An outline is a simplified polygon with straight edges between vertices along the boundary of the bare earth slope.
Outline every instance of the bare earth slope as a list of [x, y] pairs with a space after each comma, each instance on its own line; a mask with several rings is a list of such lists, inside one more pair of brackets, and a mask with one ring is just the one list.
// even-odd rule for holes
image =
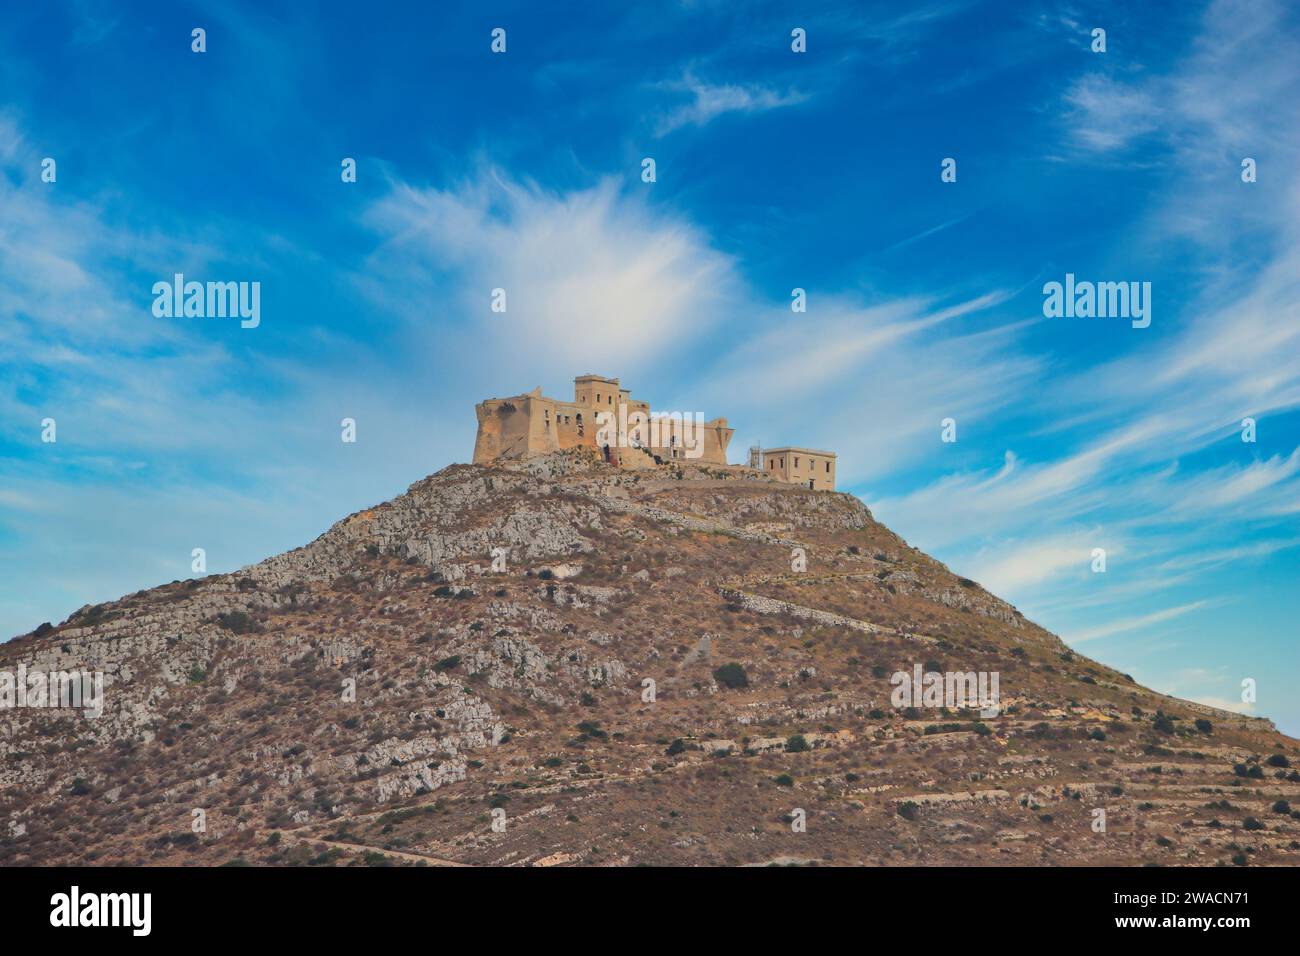
[[[691, 467], [620, 473], [575, 452], [503, 467], [454, 466], [415, 484], [404, 496], [341, 521], [310, 545], [235, 573], [169, 584], [80, 611], [55, 629], [0, 645], [0, 671], [94, 669], [106, 674], [104, 716], [31, 708], [0, 711], [0, 864], [86, 863], [551, 864], [1250, 864], [1300, 864], [1300, 748], [1270, 725], [1157, 694], [1068, 648], [1003, 602], [901, 541], [849, 495], [809, 491], [746, 474]], [[891, 708], [889, 674], [921, 664], [939, 670], [999, 672], [1002, 714]], [[725, 686], [713, 672], [728, 663], [742, 666], [749, 686]], [[793, 548], [806, 550], [807, 571], [791, 571]], [[505, 549], [505, 571], [490, 569], [495, 548]]]

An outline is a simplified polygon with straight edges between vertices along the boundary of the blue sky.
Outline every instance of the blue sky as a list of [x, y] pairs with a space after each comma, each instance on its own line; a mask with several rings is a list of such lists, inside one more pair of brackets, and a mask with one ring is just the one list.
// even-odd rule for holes
[[[90, 603], [189, 575], [191, 548], [205, 547], [211, 571], [227, 571], [309, 541], [332, 522], [472, 453], [475, 400], [542, 387], [564, 397], [577, 373], [617, 375], [655, 406], [730, 417], [735, 462], [753, 441], [837, 449], [840, 482], [906, 539], [995, 591], [1078, 648], [1165, 692], [1261, 714], [1300, 734], [1300, 587], [1300, 184], [1300, 17], [1284, 3], [1002, 4], [953, 1], [900, 11], [899, 4], [492, 5], [251, 3], [58, 3], [8, 11], [0, 46], [0, 634], [15, 635]], [[151, 286], [178, 271], [193, 279], [261, 282], [261, 324], [153, 317]], [[1070, 273], [1096, 281], [1151, 281], [1153, 322], [1043, 317], [1042, 285]], [[341, 418], [357, 419], [357, 444], [339, 441]], [[1258, 703], [1240, 703], [1241, 679], [1258, 681]], [[494, 287], [508, 290], [508, 313], [489, 310]], [[341, 182], [341, 158], [357, 159], [357, 183]], [[1242, 417], [1258, 420], [1258, 441], [1240, 441]], [[790, 311], [792, 288], [807, 289], [808, 312]], [[490, 52], [492, 28], [507, 30], [507, 53]], [[790, 51], [792, 28], [807, 30], [807, 53]], [[192, 28], [207, 30], [207, 53], [191, 52]], [[957, 182], [940, 182], [943, 158], [957, 159]], [[1107, 549], [1107, 573], [1091, 573], [1094, 547]], [[58, 442], [40, 442], [45, 417], [57, 419]], [[1241, 182], [1242, 158], [1257, 160], [1258, 181]], [[641, 182], [642, 158], [656, 159], [657, 182]], [[945, 417], [957, 420], [957, 442], [939, 441]], [[1092, 28], [1107, 30], [1105, 53], [1090, 50]], [[42, 158], [57, 160], [57, 181], [41, 181]]]

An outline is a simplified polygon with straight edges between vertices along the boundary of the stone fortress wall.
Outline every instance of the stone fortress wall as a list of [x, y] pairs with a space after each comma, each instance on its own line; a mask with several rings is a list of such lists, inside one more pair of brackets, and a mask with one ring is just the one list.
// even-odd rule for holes
[[[727, 449], [734, 432], [724, 417], [701, 422], [687, 414], [654, 420], [649, 402], [634, 399], [616, 378], [588, 374], [575, 377], [573, 401], [563, 401], [543, 395], [540, 387], [521, 395], [483, 400], [475, 408], [478, 427], [472, 463], [483, 464], [498, 460], [518, 460], [579, 447], [590, 447], [621, 468], [652, 468], [678, 460], [728, 468]], [[752, 449], [750, 467], [758, 467], [775, 478], [820, 490], [834, 490], [834, 453], [788, 448], [776, 450], [770, 469], [755, 463]]]

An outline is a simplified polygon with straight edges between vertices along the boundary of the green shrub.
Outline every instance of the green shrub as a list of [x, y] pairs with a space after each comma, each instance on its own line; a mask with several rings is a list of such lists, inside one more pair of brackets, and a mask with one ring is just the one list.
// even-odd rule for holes
[[739, 663], [732, 662], [723, 665], [713, 671], [713, 678], [720, 684], [732, 689], [748, 687], [749, 683], [746, 671]]
[[253, 630], [255, 624], [246, 612], [239, 610], [217, 615], [217, 623], [236, 634], [248, 633]]
[[786, 752], [793, 753], [805, 752], [811, 749], [805, 737], [800, 734], [796, 734], [789, 737], [786, 742], [785, 747]]

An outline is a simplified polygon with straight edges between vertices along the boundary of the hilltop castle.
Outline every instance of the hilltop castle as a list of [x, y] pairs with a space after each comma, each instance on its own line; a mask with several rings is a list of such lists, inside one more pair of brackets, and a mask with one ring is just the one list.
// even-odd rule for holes
[[[589, 374], [575, 377], [574, 400], [569, 402], [543, 396], [539, 387], [523, 395], [483, 400], [475, 408], [478, 425], [473, 462], [480, 465], [499, 459], [522, 459], [570, 448], [589, 447], [602, 454], [609, 463], [624, 468], [651, 468], [676, 460], [730, 468], [726, 452], [734, 432], [724, 417], [704, 421], [701, 413], [652, 413], [648, 402], [633, 399], [629, 390], [621, 387], [618, 379]], [[781, 480], [819, 490], [835, 490], [835, 453], [786, 446], [768, 451], [751, 448], [749, 465]]]

